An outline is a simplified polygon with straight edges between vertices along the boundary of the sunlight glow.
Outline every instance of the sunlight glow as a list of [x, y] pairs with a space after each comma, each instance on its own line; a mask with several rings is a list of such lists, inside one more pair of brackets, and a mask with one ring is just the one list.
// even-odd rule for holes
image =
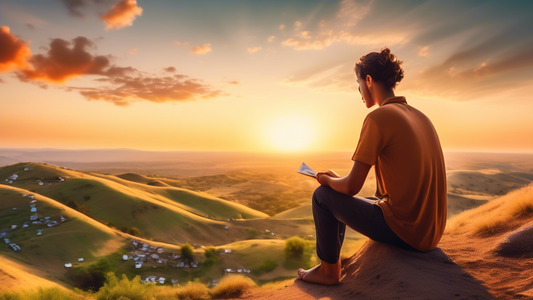
[[309, 120], [300, 117], [286, 116], [275, 120], [270, 124], [267, 133], [268, 139], [277, 149], [287, 151], [301, 150], [310, 145], [315, 134], [313, 123]]

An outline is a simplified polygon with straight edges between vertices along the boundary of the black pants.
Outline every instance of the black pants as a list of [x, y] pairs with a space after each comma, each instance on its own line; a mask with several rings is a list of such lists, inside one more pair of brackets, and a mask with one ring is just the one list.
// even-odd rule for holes
[[334, 191], [331, 187], [321, 186], [314, 191], [313, 198], [312, 207], [316, 231], [317, 247], [317, 254], [320, 259], [328, 263], [335, 264], [339, 260], [341, 248], [343, 243], [346, 226], [347, 225], [354, 230], [366, 236], [375, 241], [392, 244], [407, 248], [413, 249], [396, 235], [386, 223], [381, 209], [376, 203], [379, 199], [372, 197], [366, 198], [354, 196], [354, 197]]

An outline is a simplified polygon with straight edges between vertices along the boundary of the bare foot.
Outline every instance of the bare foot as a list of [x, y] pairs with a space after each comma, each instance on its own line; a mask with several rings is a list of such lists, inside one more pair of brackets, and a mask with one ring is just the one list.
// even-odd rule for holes
[[341, 267], [340, 259], [336, 264], [332, 264], [322, 261], [321, 264], [314, 267], [308, 270], [305, 270], [301, 268], [298, 271], [298, 278], [308, 282], [326, 285], [332, 285], [340, 283]]

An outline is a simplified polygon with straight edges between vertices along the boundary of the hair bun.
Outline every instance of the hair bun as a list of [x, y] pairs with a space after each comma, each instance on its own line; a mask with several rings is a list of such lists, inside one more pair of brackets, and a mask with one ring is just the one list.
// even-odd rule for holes
[[370, 75], [374, 81], [383, 83], [388, 88], [395, 88], [398, 83], [404, 78], [404, 72], [402, 66], [401, 68], [402, 61], [398, 60], [396, 56], [392, 54], [389, 48], [385, 47], [380, 50], [380, 52], [372, 52], [360, 58], [355, 67], [357, 74], [360, 78], [364, 78], [368, 75]]

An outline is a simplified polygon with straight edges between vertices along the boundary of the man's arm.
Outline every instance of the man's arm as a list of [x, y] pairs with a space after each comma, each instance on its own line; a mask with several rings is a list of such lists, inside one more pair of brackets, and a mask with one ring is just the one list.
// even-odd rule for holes
[[332, 176], [329, 172], [319, 172], [317, 175], [317, 179], [320, 184], [323, 185], [329, 186], [336, 191], [345, 194], [352, 196], [357, 194], [361, 189], [364, 183], [370, 169], [371, 165], [358, 161], [354, 161], [353, 167], [349, 174], [345, 177], [336, 178]]

